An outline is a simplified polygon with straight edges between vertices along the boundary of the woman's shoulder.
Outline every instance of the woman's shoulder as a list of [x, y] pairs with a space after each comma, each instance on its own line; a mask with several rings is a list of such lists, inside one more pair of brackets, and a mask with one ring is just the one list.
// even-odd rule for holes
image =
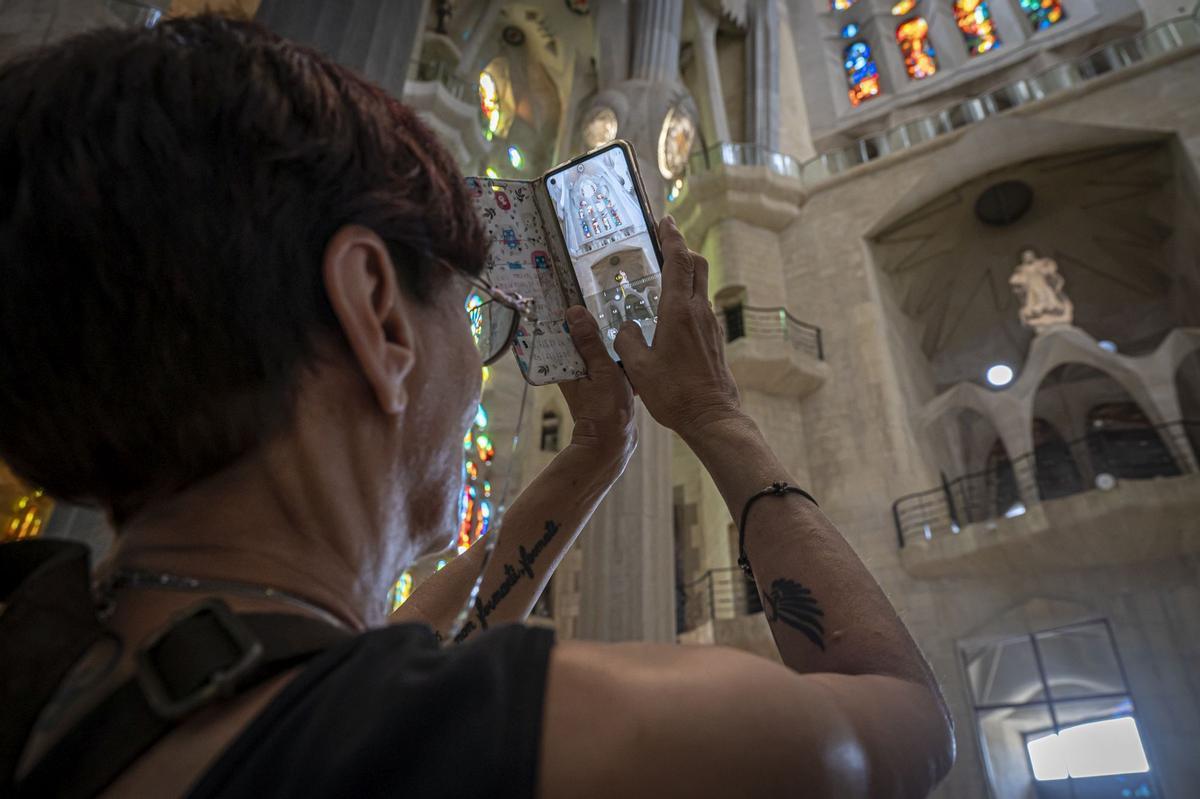
[[504, 795], [533, 795], [547, 666], [554, 633], [546, 629], [515, 624], [491, 628], [458, 645], [441, 646], [428, 625], [401, 624], [366, 632], [316, 657], [247, 727], [193, 788], [192, 797], [328, 795], [381, 796], [416, 790], [420, 796], [462, 796], [503, 787]]

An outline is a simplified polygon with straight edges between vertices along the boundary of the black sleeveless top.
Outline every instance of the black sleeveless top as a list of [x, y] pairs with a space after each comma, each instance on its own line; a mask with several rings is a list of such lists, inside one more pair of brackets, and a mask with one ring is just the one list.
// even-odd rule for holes
[[190, 792], [192, 799], [216, 797], [533, 797], [535, 790], [543, 701], [553, 631], [513, 624], [489, 629], [462, 645], [440, 648], [429, 626], [405, 623], [365, 633], [318, 656], [280, 692], [204, 774]]

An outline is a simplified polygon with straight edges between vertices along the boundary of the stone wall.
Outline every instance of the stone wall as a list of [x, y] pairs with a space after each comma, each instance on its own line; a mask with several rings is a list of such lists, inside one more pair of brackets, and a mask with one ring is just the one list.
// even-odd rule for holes
[[[1073, 602], [1111, 621], [1126, 668], [1150, 758], [1167, 796], [1192, 796], [1200, 782], [1200, 638], [1200, 561], [1196, 557], [1086, 570], [1043, 572], [1013, 564], [994, 576], [915, 580], [902, 569], [891, 514], [891, 502], [901, 495], [936, 485], [936, 471], [910, 421], [915, 402], [929, 399], [928, 363], [913, 342], [911, 325], [887, 295], [889, 288], [876, 273], [866, 239], [889, 214], [899, 213], [907, 196], [930, 188], [929, 181], [941, 176], [947, 189], [982, 172], [1030, 155], [1018, 143], [1022, 129], [1041, 135], [1039, 120], [1149, 131], [1175, 131], [1194, 164], [1200, 159], [1200, 57], [1194, 53], [1168, 63], [1119, 75], [1051, 104], [1035, 105], [1002, 119], [1010, 131], [973, 155], [954, 136], [900, 156], [888, 158], [816, 188], [803, 206], [798, 220], [782, 237], [787, 295], [805, 319], [824, 328], [831, 375], [825, 386], [799, 405], [800, 429], [809, 467], [808, 484], [894, 602], [941, 678], [958, 724], [959, 762], [938, 797], [986, 797], [970, 702], [956, 653], [957, 641], [1023, 603], [1040, 597]], [[1192, 517], [1177, 522], [1190, 529], [1199, 523]]]

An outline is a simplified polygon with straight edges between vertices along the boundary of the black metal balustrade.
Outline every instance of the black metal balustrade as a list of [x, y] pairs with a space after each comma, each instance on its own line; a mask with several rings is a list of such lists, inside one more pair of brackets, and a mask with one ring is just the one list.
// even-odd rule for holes
[[1037, 488], [1039, 499], [1050, 500], [1085, 492], [1114, 480], [1140, 480], [1176, 476], [1194, 469], [1193, 464], [1181, 463], [1171, 451], [1183, 452], [1185, 442], [1200, 440], [1200, 420], [1184, 420], [1160, 425], [1097, 427], [1081, 438], [1069, 442], [1051, 441], [1014, 460], [1002, 460], [986, 470], [943, 482], [939, 487], [901, 497], [892, 506], [899, 547], [913, 540], [929, 540], [940, 535], [956, 533], [969, 524], [1022, 515], [1027, 511], [1018, 489], [1022, 477]]
[[739, 567], [729, 567], [710, 570], [691, 583], [677, 586], [677, 623], [679, 633], [690, 631], [711, 620], [744, 616], [763, 611], [761, 601], [754, 583], [747, 579]]
[[734, 305], [723, 309], [717, 316], [728, 343], [743, 337], [787, 342], [797, 349], [820, 360], [824, 360], [822, 332], [820, 328], [799, 320], [784, 308], [768, 308], [743, 305]]

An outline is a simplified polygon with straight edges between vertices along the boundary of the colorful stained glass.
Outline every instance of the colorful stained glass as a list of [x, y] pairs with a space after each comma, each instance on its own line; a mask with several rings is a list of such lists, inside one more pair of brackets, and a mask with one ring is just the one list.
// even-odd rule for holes
[[392, 611], [397, 609], [410, 597], [413, 587], [413, 578], [410, 572], [405, 571], [397, 581], [393, 588], [389, 597]]
[[831, 0], [831, 8], [835, 11], [841, 11], [846, 10], [852, 7], [857, 0]]
[[519, 148], [511, 144], [507, 149], [507, 152], [510, 163], [515, 169], [522, 169], [525, 163], [523, 155]]
[[915, 17], [900, 24], [896, 30], [896, 38], [901, 50], [909, 77], [915, 81], [931, 76], [937, 72], [936, 54], [929, 39], [929, 26], [923, 17]]
[[501, 115], [499, 89], [495, 79], [488, 71], [480, 72], [478, 88], [481, 110], [483, 114], [487, 133], [494, 134], [500, 129]]
[[891, 9], [891, 14], [895, 16], [900, 16], [908, 13], [914, 9], [916, 5], [916, 0], [899, 0]]
[[954, 11], [956, 23], [963, 35], [970, 55], [977, 55], [985, 53], [998, 46], [1001, 42], [990, 14], [987, 0], [954, 0]]
[[844, 67], [849, 85], [849, 98], [852, 105], [857, 106], [863, 101], [880, 94], [880, 88], [878, 71], [869, 46], [866, 42], [860, 40], [851, 43], [844, 51]]
[[1020, 5], [1027, 15], [1035, 31], [1047, 28], [1067, 18], [1060, 0], [1020, 0]]
[[842, 38], [851, 39], [858, 35], [860, 28], [856, 23], [849, 23], [841, 29], [840, 34]]

